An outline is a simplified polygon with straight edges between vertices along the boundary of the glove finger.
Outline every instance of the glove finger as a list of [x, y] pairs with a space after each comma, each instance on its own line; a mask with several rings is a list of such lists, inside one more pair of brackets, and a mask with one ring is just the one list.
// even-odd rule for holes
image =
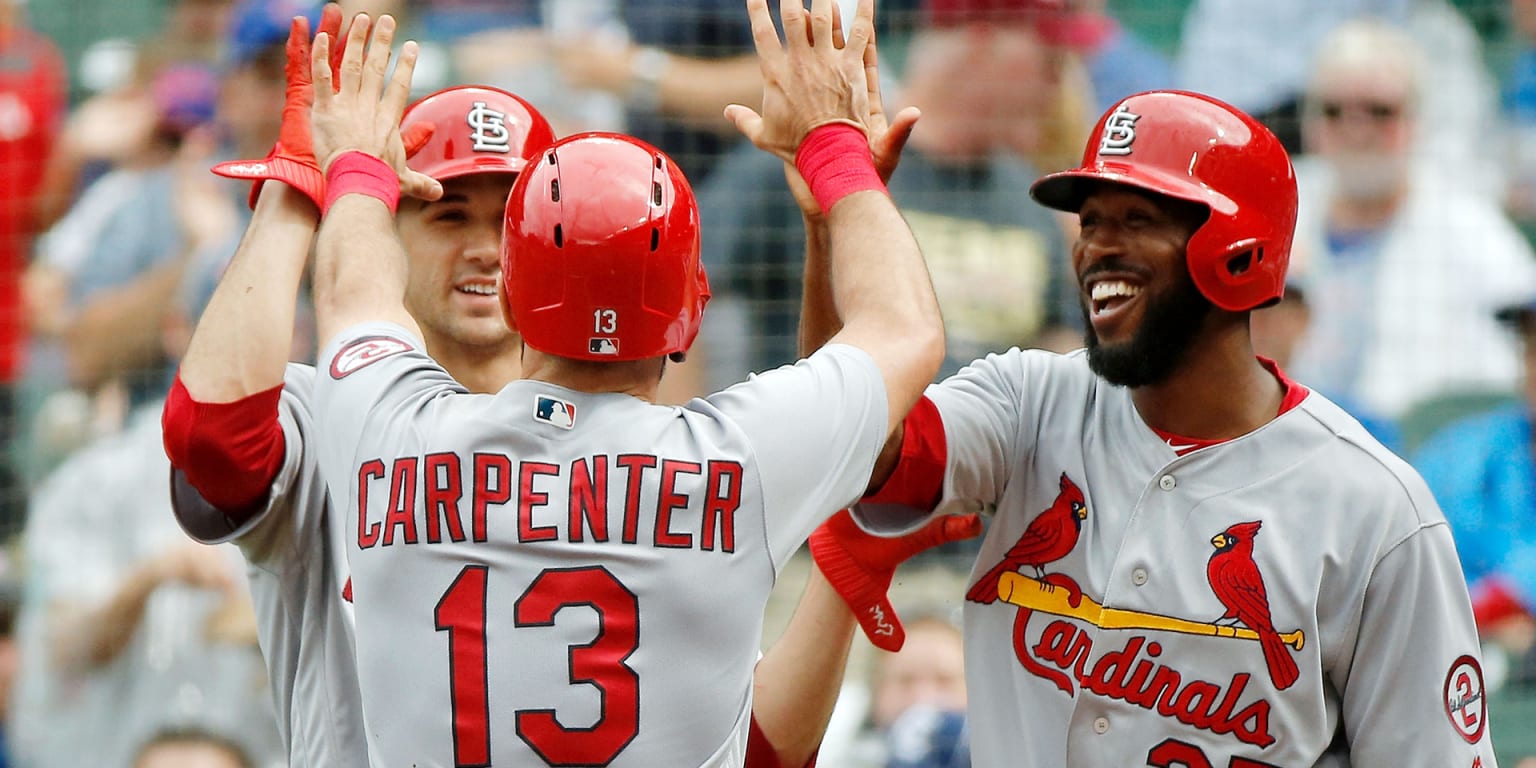
[[290, 26], [290, 32], [286, 47], [286, 61], [285, 71], [290, 87], [296, 85], [305, 86], [310, 84], [309, 66], [310, 56], [310, 41], [309, 24], [307, 18], [299, 16], [293, 19]]
[[331, 2], [324, 6], [318, 28], [319, 32], [327, 33], [333, 40], [340, 36], [342, 17], [342, 10], [337, 3]]

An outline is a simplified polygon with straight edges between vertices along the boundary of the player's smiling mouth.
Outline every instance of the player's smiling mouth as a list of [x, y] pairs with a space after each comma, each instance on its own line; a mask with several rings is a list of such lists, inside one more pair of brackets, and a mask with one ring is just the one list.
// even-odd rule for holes
[[1111, 314], [1130, 302], [1142, 292], [1142, 286], [1123, 279], [1105, 279], [1090, 282], [1087, 286], [1090, 302], [1091, 314], [1096, 317], [1109, 313]]
[[476, 296], [485, 296], [494, 297], [497, 293], [497, 289], [494, 282], [475, 282], [456, 285], [455, 290], [460, 293]]

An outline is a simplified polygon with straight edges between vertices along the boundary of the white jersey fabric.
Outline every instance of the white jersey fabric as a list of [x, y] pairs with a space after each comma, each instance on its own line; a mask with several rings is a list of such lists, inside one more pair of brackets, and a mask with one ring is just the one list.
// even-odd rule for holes
[[[1001, 598], [977, 601], [975, 585], [965, 605], [967, 677], [975, 766], [1000, 766], [1493, 766], [1474, 621], [1450, 532], [1431, 494], [1412, 468], [1371, 439], [1358, 423], [1316, 392], [1250, 435], [1180, 455], [1142, 421], [1127, 391], [1092, 374], [1083, 351], [1064, 356], [1016, 349], [981, 360], [927, 392], [942, 418], [948, 457], [940, 508], [995, 512], [970, 584], [994, 575]], [[1245, 621], [1236, 621], [1212, 584], [1244, 569], [1230, 561], [1249, 547]], [[856, 509], [860, 522], [877, 531], [913, 524], [912, 511], [869, 503]], [[1268, 623], [1300, 674], [1289, 682], [1267, 658], [1254, 626]], [[1042, 534], [1054, 520], [1067, 521], [1058, 540]], [[1216, 547], [1232, 538], [1248, 540], [1220, 557]], [[1255, 569], [1266, 589], [1251, 588]]]
[[843, 344], [683, 407], [654, 405], [624, 394], [587, 394], [536, 381], [515, 381], [494, 395], [469, 394], [423, 352], [421, 343], [393, 324], [369, 324], [344, 332], [327, 348], [316, 384], [316, 411], [321, 417], [321, 469], [347, 522], [360, 676], [370, 755], [375, 766], [495, 765], [724, 766], [742, 763], [764, 607], [778, 570], [822, 520], [861, 494], [887, 431], [884, 384], [871, 357]]
[[232, 533], [214, 536], [200, 535], [188, 518], [208, 515], [209, 505], [186, 482], [173, 483], [174, 506], [188, 533], [207, 543], [235, 541], [248, 563], [247, 572], [258, 624], [259, 640], [271, 685], [281, 734], [287, 746], [289, 765], [361, 768], [368, 765], [354, 653], [351, 604], [343, 598], [347, 577], [342, 522], [332, 514], [324, 485], [320, 479], [314, 445], [315, 418], [312, 402], [315, 368], [292, 363], [287, 367], [279, 405], [279, 420], [285, 438], [285, 456], [264, 508]]

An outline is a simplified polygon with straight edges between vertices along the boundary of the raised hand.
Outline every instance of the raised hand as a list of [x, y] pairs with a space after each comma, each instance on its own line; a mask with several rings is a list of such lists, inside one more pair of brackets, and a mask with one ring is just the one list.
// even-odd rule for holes
[[419, 51], [415, 41], [407, 41], [402, 47], [392, 76], [388, 74], [396, 21], [386, 14], [373, 24], [366, 14], [358, 14], [350, 25], [339, 67], [332, 71], [329, 35], [322, 33], [315, 40], [311, 57], [311, 71], [315, 84], [315, 101], [310, 115], [316, 154], [324, 171], [341, 153], [359, 151], [383, 159], [400, 175], [403, 193], [432, 200], [441, 195], [441, 184], [406, 167], [406, 150], [398, 127], [410, 95], [411, 80]]
[[842, 46], [834, 32], [838, 18], [834, 0], [814, 0], [808, 12], [798, 0], [780, 0], [785, 39], [782, 45], [765, 0], [748, 0], [747, 6], [764, 82], [763, 113], [735, 104], [726, 107], [726, 117], [758, 147], [792, 163], [801, 141], [816, 127], [831, 123], [846, 123], [867, 131], [869, 86], [866, 80], [865, 49], [873, 34], [873, 0], [859, 0], [858, 11]]
[[[270, 179], [281, 181], [303, 192], [319, 207], [324, 199], [324, 181], [314, 151], [310, 127], [310, 114], [314, 98], [314, 89], [311, 74], [311, 39], [308, 19], [302, 16], [293, 18], [286, 47], [285, 75], [286, 79], [285, 100], [278, 140], [265, 160], [241, 160], [219, 163], [211, 170], [221, 176], [255, 180], [249, 201], [253, 209], [263, 181]], [[339, 5], [330, 2], [323, 9], [318, 32], [334, 39], [340, 30], [342, 15]], [[332, 56], [332, 72], [339, 66], [344, 49], [338, 46]]]
[[[864, 123], [874, 163], [882, 183], [888, 185], [899, 163], [901, 153], [921, 115], [917, 107], [909, 106], [898, 112], [894, 118], [888, 119], [883, 104], [876, 37], [872, 32], [864, 53], [865, 79], [867, 86], [867, 113]], [[818, 222], [825, 215], [793, 163], [785, 162], [786, 181], [795, 200], [807, 219]], [[834, 16], [834, 39], [842, 45], [841, 18]]]

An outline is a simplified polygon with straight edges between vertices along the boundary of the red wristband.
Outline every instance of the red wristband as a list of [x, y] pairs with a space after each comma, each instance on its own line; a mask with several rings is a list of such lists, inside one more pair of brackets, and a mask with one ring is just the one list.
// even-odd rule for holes
[[796, 155], [796, 166], [824, 213], [829, 213], [836, 202], [853, 193], [868, 190], [887, 191], [875, 168], [866, 136], [855, 127], [841, 123], [832, 123], [817, 127], [809, 133], [801, 143]]
[[397, 174], [388, 164], [378, 158], [363, 152], [354, 150], [343, 153], [332, 162], [326, 173], [326, 193], [324, 210], [328, 211], [340, 197], [349, 194], [364, 194], [384, 202], [392, 214], [397, 211], [400, 194], [400, 184]]

